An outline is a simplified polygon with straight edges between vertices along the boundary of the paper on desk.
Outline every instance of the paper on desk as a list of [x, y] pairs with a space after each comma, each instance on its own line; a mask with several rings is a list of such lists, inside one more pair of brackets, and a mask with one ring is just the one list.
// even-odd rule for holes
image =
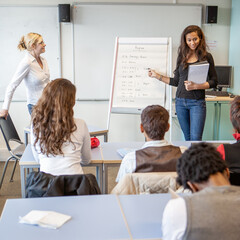
[[60, 227], [69, 220], [71, 219], [71, 216], [52, 211], [43, 211], [33, 210], [23, 217], [19, 217], [19, 223], [23, 223], [28, 224], [35, 225], [52, 229], [56, 229]]
[[200, 84], [205, 83], [207, 79], [208, 71], [209, 67], [209, 63], [207, 62], [200, 62], [196, 64], [193, 64], [189, 65], [188, 74], [188, 81], [191, 81], [195, 83]]
[[125, 157], [125, 155], [136, 150], [137, 149], [129, 148], [120, 148], [122, 149], [117, 149], [117, 153], [123, 158]]

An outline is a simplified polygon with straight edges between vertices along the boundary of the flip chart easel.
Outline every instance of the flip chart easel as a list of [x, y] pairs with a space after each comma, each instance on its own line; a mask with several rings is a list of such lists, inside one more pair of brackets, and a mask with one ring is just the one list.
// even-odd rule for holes
[[[171, 65], [172, 61], [172, 43], [171, 38], [116, 38], [112, 78], [111, 95], [109, 107], [108, 124], [108, 128], [109, 130], [110, 118], [111, 113], [136, 114], [140, 114], [145, 107], [149, 105], [158, 104], [163, 106], [169, 110], [170, 114], [170, 122], [171, 120], [171, 105], [172, 100], [171, 93], [171, 88], [165, 84], [155, 79], [148, 77], [148, 69], [151, 68], [164, 75], [170, 76], [172, 69]], [[170, 137], [171, 135], [171, 129], [170, 131]]]

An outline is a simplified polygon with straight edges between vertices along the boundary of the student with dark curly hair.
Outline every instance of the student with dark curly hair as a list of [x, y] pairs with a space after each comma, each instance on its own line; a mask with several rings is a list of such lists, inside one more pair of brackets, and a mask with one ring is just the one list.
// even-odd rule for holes
[[221, 144], [217, 149], [221, 154], [223, 159], [225, 160], [228, 167], [231, 172], [236, 173], [240, 173], [240, 123], [240, 96], [236, 96], [232, 102], [231, 101], [230, 114], [230, 119], [232, 123], [234, 129], [234, 133], [233, 136], [237, 141], [236, 143], [232, 144]]
[[44, 88], [43, 93], [33, 110], [32, 115], [31, 140], [33, 153], [35, 158], [40, 164], [40, 171], [54, 175], [61, 175], [84, 174], [80, 163], [87, 164], [91, 161], [90, 141], [90, 137], [86, 123], [81, 119], [77, 119], [73, 117], [74, 113], [73, 108], [75, 104], [76, 87], [68, 80], [60, 78], [52, 81]]
[[[181, 42], [178, 51], [178, 55], [176, 67], [173, 78], [164, 76], [152, 69], [149, 70], [148, 75], [151, 77], [170, 85], [177, 87], [176, 98], [176, 112], [182, 130], [184, 134], [185, 140], [201, 140], [202, 138], [206, 116], [205, 89], [214, 88], [217, 86], [217, 76], [212, 55], [207, 50], [207, 48], [204, 34], [200, 27], [195, 25], [190, 25], [183, 30], [181, 37]], [[190, 65], [202, 61], [207, 61], [209, 65], [208, 77], [206, 83], [199, 84], [189, 81], [188, 80], [188, 68]]]
[[193, 194], [170, 200], [165, 208], [163, 215], [162, 227], [163, 231], [163, 239], [181, 239], [208, 240], [228, 239], [235, 240], [239, 239], [240, 231], [240, 215], [238, 210], [240, 203], [240, 187], [230, 185], [229, 180], [229, 171], [219, 152], [210, 144], [204, 143], [200, 143], [192, 146], [182, 154], [177, 163], [177, 182], [187, 188], [191, 190]]

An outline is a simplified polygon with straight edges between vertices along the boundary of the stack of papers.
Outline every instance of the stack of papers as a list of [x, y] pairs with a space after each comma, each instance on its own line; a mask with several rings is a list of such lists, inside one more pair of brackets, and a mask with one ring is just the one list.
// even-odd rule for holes
[[19, 223], [23, 223], [28, 224], [35, 225], [52, 229], [56, 229], [60, 227], [69, 220], [71, 219], [71, 216], [66, 215], [52, 211], [43, 211], [33, 210], [23, 217], [18, 217], [20, 218]]
[[200, 62], [193, 64], [189, 65], [188, 74], [188, 81], [191, 81], [195, 83], [200, 84], [205, 83], [207, 79], [209, 67], [209, 63], [205, 61], [204, 62]]

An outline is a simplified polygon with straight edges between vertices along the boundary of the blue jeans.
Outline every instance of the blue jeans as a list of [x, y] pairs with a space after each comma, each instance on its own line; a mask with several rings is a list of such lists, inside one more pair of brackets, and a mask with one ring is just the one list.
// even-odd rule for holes
[[33, 107], [35, 106], [31, 104], [29, 104], [27, 105], [30, 116], [31, 115]]
[[182, 98], [176, 98], [176, 111], [178, 119], [186, 141], [201, 141], [206, 117], [206, 104], [205, 100], [186, 99]]

